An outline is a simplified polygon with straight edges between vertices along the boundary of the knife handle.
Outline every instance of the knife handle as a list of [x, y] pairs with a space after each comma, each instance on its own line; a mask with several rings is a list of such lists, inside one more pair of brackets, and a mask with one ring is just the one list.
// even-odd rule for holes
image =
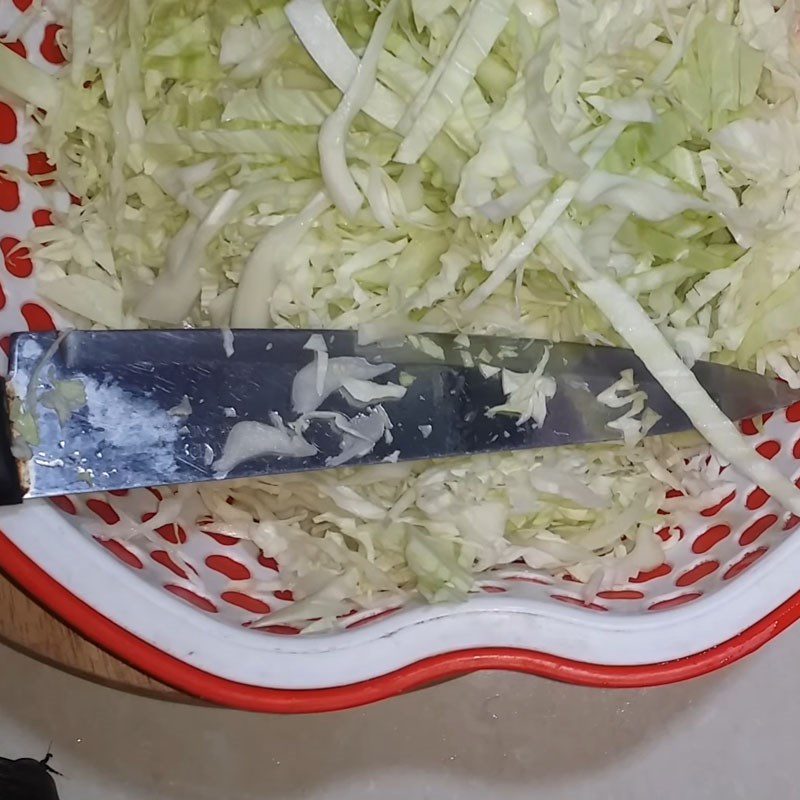
[[0, 390], [2, 397], [0, 404], [0, 506], [15, 505], [22, 502], [24, 493], [20, 478], [20, 465], [11, 450], [12, 438], [11, 423], [9, 411], [9, 400], [6, 390], [5, 380], [0, 377]]

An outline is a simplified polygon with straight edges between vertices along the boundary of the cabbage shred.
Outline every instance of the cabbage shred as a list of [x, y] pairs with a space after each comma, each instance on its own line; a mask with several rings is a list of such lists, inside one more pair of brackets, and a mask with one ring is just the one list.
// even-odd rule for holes
[[[604, 399], [628, 408], [618, 422], [626, 444], [311, 474], [177, 490], [159, 521], [201, 502], [219, 530], [254, 541], [281, 564], [278, 588], [291, 589], [298, 602], [265, 618], [314, 630], [335, 625], [340, 617], [400, 604], [416, 591], [432, 601], [462, 597], [474, 587], [477, 573], [507, 564], [574, 574], [594, 591], [624, 582], [664, 558], [659, 529], [682, 510], [721, 496], [720, 465], [730, 461], [795, 511], [800, 503], [792, 485], [751, 452], [705, 394], [690, 385], [686, 366], [701, 358], [774, 373], [800, 388], [800, 256], [796, 247], [800, 200], [800, 60], [796, 0], [393, 0], [372, 4], [357, 0], [228, 0], [60, 0], [41, 11], [60, 22], [69, 62], [58, 76], [47, 75], [0, 47], [0, 87], [21, 97], [39, 123], [33, 146], [47, 151], [61, 185], [82, 201], [55, 214], [53, 226], [30, 232], [41, 293], [79, 327], [134, 328], [164, 325], [360, 328], [368, 339], [438, 330], [628, 345], [667, 386], [693, 389], [678, 401], [721, 455], [709, 460], [703, 447], [641, 437], [649, 425], [644, 400], [625, 376]], [[510, 410], [537, 421], [549, 391], [544, 376], [506, 376]], [[683, 501], [664, 501], [668, 488], [684, 492]], [[289, 433], [264, 429], [270, 442]]]

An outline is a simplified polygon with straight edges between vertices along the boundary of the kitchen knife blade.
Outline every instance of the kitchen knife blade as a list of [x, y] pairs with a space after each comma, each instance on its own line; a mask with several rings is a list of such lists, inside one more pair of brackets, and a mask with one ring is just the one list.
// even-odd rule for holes
[[[375, 381], [409, 384], [404, 397], [380, 402], [392, 426], [369, 452], [347, 462], [349, 466], [617, 440], [621, 434], [607, 425], [626, 410], [608, 408], [595, 398], [629, 368], [659, 419], [649, 436], [689, 430], [692, 424], [632, 352], [621, 348], [479, 336], [419, 335], [388, 343], [360, 345], [355, 331], [181, 329], [129, 331], [71, 331], [67, 333], [23, 333], [12, 336], [6, 394], [13, 411], [34, 404], [38, 441], [30, 442], [28, 458], [11, 455], [7, 429], [0, 459], [0, 501], [17, 502], [24, 498], [247, 477], [327, 468], [343, 447], [343, 431], [325, 420], [314, 420], [302, 435], [318, 449], [315, 455], [302, 457], [265, 455], [242, 462], [223, 475], [214, 466], [234, 425], [245, 420], [268, 423], [277, 417], [289, 424], [299, 416], [292, 409], [292, 383], [299, 369], [313, 362], [316, 354], [305, 347], [314, 333], [322, 336], [330, 359], [348, 356], [393, 366]], [[693, 367], [697, 378], [730, 418], [739, 419], [783, 407], [800, 399], [800, 393], [775, 380], [722, 365], [700, 362]], [[506, 415], [487, 416], [486, 410], [504, 402], [500, 373], [485, 378], [480, 364], [521, 372], [533, 371], [546, 349], [550, 348], [546, 372], [558, 386], [541, 429]], [[87, 400], [63, 419], [40, 400], [64, 381], [80, 381]], [[319, 408], [351, 418], [371, 411], [337, 390]]]

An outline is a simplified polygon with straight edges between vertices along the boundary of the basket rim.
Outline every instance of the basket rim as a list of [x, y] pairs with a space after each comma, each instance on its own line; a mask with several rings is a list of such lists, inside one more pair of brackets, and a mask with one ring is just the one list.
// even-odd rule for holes
[[386, 674], [348, 685], [317, 689], [278, 689], [235, 682], [190, 665], [139, 638], [82, 601], [32, 560], [0, 530], [0, 566], [8, 577], [37, 602], [86, 638], [129, 665], [178, 690], [217, 705], [243, 710], [274, 713], [308, 713], [341, 710], [369, 704], [480, 670], [514, 671], [578, 685], [602, 688], [640, 688], [671, 684], [710, 673], [743, 658], [761, 647], [800, 618], [800, 591], [794, 594], [768, 614], [737, 635], [705, 651], [666, 662], [629, 666], [613, 666], [593, 664], [523, 648], [493, 647], [461, 649], [423, 659]]

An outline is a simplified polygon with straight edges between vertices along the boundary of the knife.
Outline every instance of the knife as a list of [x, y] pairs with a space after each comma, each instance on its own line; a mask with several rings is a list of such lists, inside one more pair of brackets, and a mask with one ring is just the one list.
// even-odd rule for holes
[[[349, 442], [354, 453], [347, 466], [611, 441], [621, 434], [607, 425], [627, 409], [609, 408], [595, 399], [628, 369], [648, 398], [647, 405], [661, 417], [647, 435], [669, 434], [692, 428], [690, 421], [629, 349], [481, 336], [430, 334], [360, 345], [356, 331], [185, 329], [181, 330], [80, 331], [16, 334], [12, 337], [0, 439], [0, 504], [13, 504], [29, 498], [315, 470], [334, 466]], [[299, 415], [292, 394], [297, 371], [314, 364], [324, 349], [329, 369], [337, 358], [355, 358], [383, 368], [375, 383], [390, 382], [407, 389], [402, 397], [364, 404], [345, 391], [333, 391], [304, 425], [291, 427]], [[784, 407], [800, 399], [800, 393], [779, 381], [719, 364], [700, 362], [693, 367], [696, 377], [731, 419], [740, 419]], [[529, 373], [550, 350], [545, 373], [555, 379], [556, 390], [541, 428], [508, 415], [487, 415], [487, 410], [504, 402], [500, 369]], [[258, 452], [258, 435], [268, 426], [285, 438], [305, 442], [302, 456], [268, 452], [220, 470], [220, 458], [236, 425], [241, 446]], [[359, 432], [374, 426], [379, 424], [380, 439], [361, 443]], [[73, 406], [66, 409], [52, 397], [70, 386]], [[23, 423], [27, 406], [33, 406], [34, 436]], [[28, 444], [19, 438], [27, 430]]]

